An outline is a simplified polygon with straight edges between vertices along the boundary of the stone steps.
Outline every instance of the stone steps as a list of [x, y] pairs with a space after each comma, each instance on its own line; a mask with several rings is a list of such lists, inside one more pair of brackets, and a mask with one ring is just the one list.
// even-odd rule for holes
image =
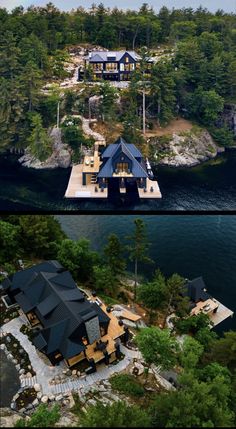
[[35, 376], [31, 377], [25, 378], [21, 380], [21, 387], [33, 387], [35, 383], [36, 385], [37, 381], [37, 378], [38, 377]]

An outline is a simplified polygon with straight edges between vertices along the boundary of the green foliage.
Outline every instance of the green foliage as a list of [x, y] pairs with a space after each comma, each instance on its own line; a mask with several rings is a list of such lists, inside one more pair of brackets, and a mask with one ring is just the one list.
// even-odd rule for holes
[[228, 379], [223, 376], [216, 376], [213, 380], [205, 382], [200, 381], [194, 377], [192, 373], [188, 373], [180, 378], [181, 389], [157, 395], [150, 408], [151, 422], [152, 426], [157, 427], [230, 427], [234, 421], [234, 415], [230, 408], [230, 399], [231, 391]]
[[101, 114], [103, 121], [108, 121], [114, 119], [116, 106], [117, 92], [115, 88], [111, 86], [108, 82], [102, 83], [100, 89], [100, 93], [101, 97], [100, 108]]
[[113, 389], [125, 394], [136, 397], [140, 397], [144, 395], [145, 391], [145, 390], [136, 379], [134, 376], [127, 374], [120, 374], [112, 376], [109, 380]]
[[33, 114], [31, 121], [32, 125], [32, 130], [30, 136], [28, 137], [29, 149], [31, 153], [33, 156], [41, 161], [45, 160], [51, 155], [52, 151], [52, 141], [50, 137], [48, 135], [47, 130], [43, 128], [41, 115], [37, 114]]
[[58, 221], [52, 216], [38, 215], [20, 215], [19, 218], [20, 233], [21, 235], [20, 241], [25, 251], [32, 255], [40, 257], [47, 258], [54, 257], [56, 250], [56, 245], [66, 236], [62, 231]]
[[78, 161], [81, 157], [81, 146], [90, 147], [92, 147], [94, 143], [94, 139], [92, 138], [86, 138], [83, 134], [81, 125], [81, 121], [77, 118], [69, 117], [63, 122], [62, 127], [62, 134], [64, 142], [70, 146], [73, 150], [73, 160], [74, 162]]
[[214, 140], [219, 144], [223, 146], [230, 146], [234, 144], [235, 143], [234, 138], [234, 133], [228, 129], [229, 128], [225, 126], [220, 128], [215, 127], [211, 127], [210, 126], [209, 131]]
[[155, 310], [163, 308], [166, 302], [166, 287], [165, 278], [162, 273], [158, 270], [155, 274], [153, 281], [140, 285], [138, 289], [137, 296], [138, 300], [142, 302], [150, 309]]
[[153, 261], [147, 256], [149, 245], [147, 240], [145, 227], [145, 223], [140, 219], [135, 219], [134, 222], [135, 229], [133, 234], [127, 237], [127, 238], [131, 244], [127, 245], [127, 249], [129, 252], [129, 257], [131, 261], [134, 261], [134, 274], [135, 278], [134, 293], [134, 299], [136, 299], [136, 290], [138, 274], [138, 263], [140, 262], [149, 263]]
[[39, 109], [41, 116], [43, 120], [43, 123], [45, 127], [51, 126], [56, 124], [57, 118], [57, 108], [59, 100], [59, 95], [56, 91], [52, 91], [49, 95], [42, 97], [39, 103]]
[[114, 277], [117, 278], [117, 276], [121, 275], [124, 273], [126, 266], [125, 258], [122, 255], [123, 251], [123, 247], [122, 244], [116, 234], [110, 234], [108, 237], [108, 242], [106, 246], [104, 248], [104, 253], [106, 260], [107, 263]]
[[204, 348], [203, 347], [197, 340], [192, 337], [188, 336], [186, 336], [184, 340], [183, 347], [181, 351], [180, 357], [181, 365], [187, 370], [194, 370], [196, 367], [203, 353]]
[[110, 268], [111, 267], [103, 266], [94, 266], [93, 269], [93, 278], [94, 282], [93, 283], [94, 289], [105, 293], [110, 295], [115, 296], [117, 292], [115, 288], [116, 284], [116, 280]]
[[231, 371], [235, 369], [236, 369], [236, 332], [234, 331], [224, 332], [224, 337], [223, 337], [219, 339], [215, 339], [213, 343], [212, 344], [211, 349], [208, 355], [208, 358], [214, 362], [214, 361], [220, 363], [220, 364], [228, 367]]
[[147, 328], [143, 328], [137, 335], [135, 340], [147, 364], [150, 365], [152, 364], [159, 365], [164, 369], [168, 369], [173, 367], [175, 365], [177, 357], [178, 345], [175, 338], [171, 336], [169, 329], [161, 329], [157, 327], [149, 327]]
[[[138, 10], [107, 8], [100, 4], [88, 9], [80, 7], [70, 12], [61, 11], [51, 3], [44, 6], [26, 9], [20, 7], [8, 12], [5, 8], [0, 8], [0, 73], [1, 77], [0, 88], [1, 95], [0, 106], [0, 151], [12, 146], [24, 147], [31, 130], [27, 112], [37, 112], [41, 114], [43, 123], [46, 128], [55, 122], [55, 102], [49, 97], [47, 101], [42, 96], [42, 86], [53, 79], [59, 80], [69, 76], [64, 66], [69, 59], [68, 48], [79, 43], [99, 44], [109, 49], [136, 49], [141, 55], [143, 64], [137, 74], [137, 80], [141, 81], [140, 72], [145, 71], [145, 58], [150, 50], [164, 43], [161, 47], [170, 55], [156, 64], [148, 78], [151, 83], [151, 92], [146, 95], [147, 108], [162, 123], [166, 123], [178, 112], [188, 114], [189, 100], [200, 86], [207, 92], [213, 91], [226, 102], [236, 102], [236, 57], [235, 14], [213, 14], [202, 8], [195, 9], [187, 8], [169, 10], [164, 6], [157, 12], [145, 3]], [[140, 87], [134, 93], [130, 86], [131, 97], [125, 107], [122, 117], [127, 138], [134, 143], [141, 141], [139, 109], [142, 105]], [[204, 97], [202, 110], [199, 116], [197, 107], [192, 113], [195, 120], [209, 124], [217, 114], [217, 99], [215, 94], [210, 94], [209, 103]], [[112, 120], [119, 112], [114, 102], [114, 89], [102, 89], [105, 95], [101, 113], [104, 120]], [[65, 89], [66, 113], [72, 114], [73, 96], [67, 97]], [[91, 80], [92, 71], [90, 67], [85, 74], [85, 80]], [[87, 111], [83, 102], [79, 107], [80, 114]], [[174, 44], [176, 55], [170, 52]]]
[[57, 404], [52, 407], [54, 408], [49, 409], [47, 404], [41, 404], [33, 414], [30, 418], [29, 420], [21, 419], [16, 422], [15, 427], [50, 427], [54, 426], [56, 422], [60, 419], [59, 405]]
[[19, 253], [20, 250], [18, 246], [20, 235], [20, 228], [17, 226], [13, 225], [10, 223], [0, 220], [0, 264], [3, 264], [16, 258]]
[[94, 406], [88, 407], [87, 412], [82, 415], [80, 422], [82, 427], [150, 427], [150, 421], [149, 417], [146, 412], [139, 407], [135, 405], [129, 405], [123, 401], [119, 401], [109, 405], [105, 405], [98, 403]]
[[98, 254], [90, 249], [90, 244], [88, 240], [82, 239], [75, 241], [68, 239], [63, 239], [58, 247], [57, 258], [65, 268], [66, 268], [70, 271], [74, 278], [80, 281], [86, 281], [91, 280], [93, 273], [93, 266], [99, 262], [99, 258]]
[[219, 113], [223, 111], [224, 104], [224, 100], [214, 89], [205, 91], [202, 87], [200, 87], [189, 97], [188, 102], [188, 107], [190, 114], [198, 118], [199, 121], [206, 125], [210, 125], [214, 123], [217, 118]]
[[45, 215], [27, 215], [4, 217], [0, 222], [0, 264], [6, 267], [6, 271], [10, 271], [7, 267], [7, 262], [11, 268], [10, 272], [14, 272], [17, 270], [10, 264], [13, 262], [19, 257], [23, 257], [24, 255], [28, 258], [30, 257], [55, 258], [56, 251], [56, 247], [65, 236], [64, 232], [62, 231], [59, 223], [53, 216]]
[[198, 332], [202, 329], [209, 329], [210, 325], [210, 320], [208, 315], [203, 313], [198, 313], [200, 314], [196, 315], [187, 318], [181, 319], [175, 319], [174, 323], [175, 325], [176, 330], [181, 334], [188, 334], [190, 333], [195, 335]]

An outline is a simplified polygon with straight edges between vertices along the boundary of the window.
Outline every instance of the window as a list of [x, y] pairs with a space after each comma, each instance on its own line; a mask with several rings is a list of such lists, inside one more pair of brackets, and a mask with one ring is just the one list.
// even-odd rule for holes
[[125, 62], [128, 63], [129, 61], [129, 57], [125, 57]]
[[103, 69], [103, 64], [101, 63], [94, 63], [93, 66], [93, 70], [96, 71], [102, 71]]
[[111, 62], [110, 62], [106, 64], [106, 70], [109, 71], [117, 71], [117, 63]]
[[134, 64], [132, 64], [128, 63], [130, 64], [125, 64], [124, 67], [125, 72], [126, 71], [130, 71], [134, 70]]
[[124, 162], [121, 162], [116, 164], [116, 169], [118, 173], [122, 173], [123, 172], [127, 173], [129, 168], [129, 167], [128, 163]]

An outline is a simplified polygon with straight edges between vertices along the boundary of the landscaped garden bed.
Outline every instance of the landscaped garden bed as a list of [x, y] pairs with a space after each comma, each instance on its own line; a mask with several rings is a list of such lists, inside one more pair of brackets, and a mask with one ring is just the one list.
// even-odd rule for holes
[[3, 334], [3, 335], [0, 339], [0, 344], [4, 344], [6, 349], [7, 349], [7, 357], [12, 360], [12, 362], [16, 365], [16, 369], [19, 371], [20, 375], [26, 374], [27, 377], [31, 377], [35, 375], [35, 372], [32, 367], [31, 364], [29, 357], [27, 353], [22, 347], [20, 343], [12, 334], [8, 333], [9, 334]]
[[[11, 308], [7, 308], [3, 301], [0, 299], [0, 327], [1, 326], [5, 323], [6, 323], [15, 318], [19, 316], [18, 308], [16, 307]], [[1, 294], [1, 299], [3, 295], [4, 294]]]
[[[33, 389], [35, 388], [28, 388], [21, 392], [15, 395], [15, 400], [16, 410], [29, 409], [31, 408], [31, 406], [29, 406], [37, 397], [37, 392]], [[32, 409], [33, 409], [33, 405], [32, 404]]]
[[21, 332], [28, 337], [29, 341], [32, 343], [33, 338], [35, 335], [35, 334], [30, 326], [29, 326], [25, 324], [21, 326], [20, 331]]

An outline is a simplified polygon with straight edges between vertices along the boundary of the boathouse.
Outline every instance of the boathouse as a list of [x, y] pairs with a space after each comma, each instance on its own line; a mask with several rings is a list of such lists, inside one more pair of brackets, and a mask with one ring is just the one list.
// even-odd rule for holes
[[96, 142], [93, 154], [84, 156], [83, 164], [73, 166], [69, 182], [65, 196], [67, 198], [107, 198], [113, 195], [115, 190], [124, 196], [128, 192], [131, 194], [137, 194], [138, 198], [161, 198], [161, 194], [157, 180], [155, 180], [149, 161], [143, 157], [140, 151], [134, 144], [127, 143], [121, 136], [116, 142], [100, 149], [101, 145]]
[[21, 310], [22, 316], [31, 327], [34, 334], [33, 342], [37, 349], [48, 357], [53, 366], [63, 360], [70, 367], [83, 360], [87, 360], [92, 370], [96, 370], [96, 362], [103, 361], [107, 364], [120, 355], [119, 340], [124, 334], [124, 328], [115, 317], [95, 295], [90, 297], [77, 287], [70, 273], [56, 261], [47, 261], [16, 273], [3, 281], [2, 286], [12, 304], [17, 303]]

